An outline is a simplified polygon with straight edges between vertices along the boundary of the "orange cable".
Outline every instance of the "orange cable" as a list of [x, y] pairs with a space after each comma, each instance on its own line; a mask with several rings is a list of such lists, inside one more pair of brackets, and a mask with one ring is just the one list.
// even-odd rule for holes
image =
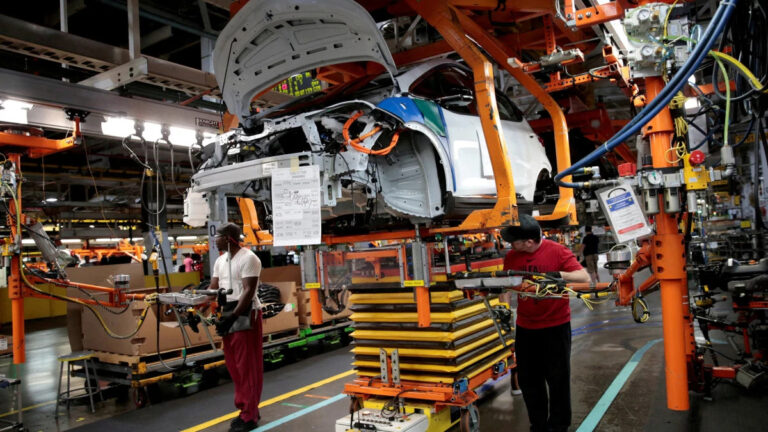
[[399, 140], [399, 131], [395, 132], [388, 146], [379, 150], [374, 150], [363, 147], [359, 143], [373, 135], [381, 130], [381, 126], [377, 126], [367, 133], [360, 136], [352, 140], [349, 135], [349, 129], [356, 120], [363, 115], [363, 111], [358, 111], [349, 118], [343, 127], [342, 132], [345, 142], [345, 144], [350, 146], [359, 152], [371, 155], [386, 155], [392, 150]]

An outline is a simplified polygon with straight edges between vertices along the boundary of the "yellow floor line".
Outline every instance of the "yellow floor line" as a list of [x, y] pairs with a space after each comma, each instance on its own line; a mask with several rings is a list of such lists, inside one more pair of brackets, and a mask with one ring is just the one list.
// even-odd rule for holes
[[[259, 405], [260, 408], [282, 401], [291, 397], [305, 392], [323, 385], [351, 375], [356, 372], [352, 369], [347, 371], [295, 390], [261, 402]], [[206, 422], [181, 431], [182, 432], [195, 432], [203, 430], [215, 425], [234, 418], [239, 415], [239, 411], [235, 411], [233, 412]]]
[[[44, 402], [42, 403], [22, 408], [22, 412], [25, 411], [57, 403], [54, 399], [53, 401]], [[15, 414], [17, 413], [17, 409], [3, 414], [0, 414], [0, 418]]]

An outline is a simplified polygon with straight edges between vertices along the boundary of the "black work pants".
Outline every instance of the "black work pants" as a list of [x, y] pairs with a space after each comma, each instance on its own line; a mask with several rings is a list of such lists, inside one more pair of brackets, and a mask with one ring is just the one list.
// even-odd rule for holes
[[540, 329], [527, 329], [517, 326], [516, 331], [515, 348], [519, 383], [528, 412], [532, 432], [566, 432], [571, 422], [570, 376], [571, 327], [569, 322], [558, 326]]

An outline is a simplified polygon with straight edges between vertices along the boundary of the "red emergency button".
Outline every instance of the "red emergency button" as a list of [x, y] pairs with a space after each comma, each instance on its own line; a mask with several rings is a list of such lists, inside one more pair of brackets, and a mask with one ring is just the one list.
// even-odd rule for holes
[[623, 177], [627, 177], [636, 175], [637, 171], [637, 166], [633, 163], [626, 163], [618, 165], [618, 168], [619, 176]]
[[703, 152], [698, 150], [694, 150], [691, 154], [689, 160], [692, 166], [693, 165], [698, 165], [702, 164], [705, 160], [706, 156]]

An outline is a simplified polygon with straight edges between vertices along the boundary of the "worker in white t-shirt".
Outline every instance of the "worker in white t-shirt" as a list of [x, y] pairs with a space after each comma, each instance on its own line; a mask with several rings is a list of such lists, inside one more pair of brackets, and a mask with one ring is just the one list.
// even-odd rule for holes
[[258, 257], [249, 249], [240, 247], [241, 228], [235, 224], [227, 223], [216, 229], [215, 245], [222, 253], [215, 262], [210, 286], [211, 290], [232, 289], [232, 293], [228, 294], [222, 318], [216, 325], [217, 333], [223, 337], [223, 346], [227, 368], [235, 385], [235, 405], [241, 413], [231, 423], [230, 432], [249, 431], [256, 428], [259, 418], [258, 407], [262, 391], [263, 375], [262, 327], [260, 305], [257, 295], [257, 286], [262, 266]]

